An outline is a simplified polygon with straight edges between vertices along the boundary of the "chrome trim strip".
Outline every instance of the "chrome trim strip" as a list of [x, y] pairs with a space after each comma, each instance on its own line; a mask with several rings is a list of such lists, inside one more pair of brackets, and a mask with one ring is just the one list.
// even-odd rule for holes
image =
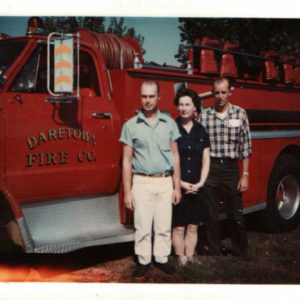
[[125, 235], [115, 236], [101, 239], [97, 240], [85, 241], [79, 241], [76, 243], [64, 243], [51, 245], [51, 244], [44, 247], [37, 248], [33, 251], [36, 253], [64, 253], [73, 251], [88, 247], [96, 246], [100, 246], [104, 245], [122, 243], [135, 241], [134, 240], [135, 235], [134, 232]]
[[262, 139], [281, 138], [291, 138], [300, 137], [300, 130], [274, 130], [276, 131], [271, 130], [269, 131], [251, 131], [251, 138], [254, 139]]
[[[264, 210], [266, 207], [266, 203], [260, 203], [260, 204], [248, 206], [248, 207], [243, 208], [243, 212], [244, 216], [246, 214], [252, 213], [258, 211]], [[219, 214], [219, 220], [222, 220], [227, 219], [227, 214], [225, 213], [221, 213], [223, 214]]]
[[28, 253], [33, 253], [34, 251], [34, 244], [29, 231], [28, 227], [24, 218], [25, 217], [21, 217], [21, 218], [16, 219], [18, 223], [22, 236], [25, 246], [25, 252]]
[[260, 203], [260, 204], [248, 206], [248, 207], [243, 208], [243, 214], [247, 214], [258, 211], [264, 210], [266, 207], [267, 206], [266, 203]]

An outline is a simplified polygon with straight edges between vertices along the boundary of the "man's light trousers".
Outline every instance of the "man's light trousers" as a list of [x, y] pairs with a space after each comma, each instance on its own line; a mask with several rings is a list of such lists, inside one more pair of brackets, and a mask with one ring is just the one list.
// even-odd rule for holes
[[134, 218], [135, 234], [135, 253], [138, 257], [139, 264], [147, 264], [151, 262], [152, 254], [152, 227], [153, 225], [154, 237], [153, 253], [156, 262], [162, 263], [166, 263], [171, 252], [171, 229], [172, 207], [172, 198], [173, 186], [172, 177], [160, 177], [156, 178], [137, 175], [133, 175], [132, 193], [135, 200]]

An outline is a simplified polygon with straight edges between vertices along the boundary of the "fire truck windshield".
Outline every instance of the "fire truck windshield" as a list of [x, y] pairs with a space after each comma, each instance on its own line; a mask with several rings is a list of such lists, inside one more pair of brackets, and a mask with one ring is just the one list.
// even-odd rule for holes
[[6, 71], [12, 64], [20, 54], [26, 45], [27, 41], [20, 41], [16, 42], [1, 42], [0, 45], [0, 75], [4, 74]]

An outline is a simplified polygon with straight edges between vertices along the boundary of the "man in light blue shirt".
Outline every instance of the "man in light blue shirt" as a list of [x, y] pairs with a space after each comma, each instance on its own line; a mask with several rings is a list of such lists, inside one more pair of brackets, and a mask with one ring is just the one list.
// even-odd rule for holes
[[154, 230], [154, 237], [153, 254], [155, 258], [156, 266], [166, 273], [171, 274], [175, 272], [174, 267], [168, 263], [168, 257], [171, 251], [171, 229], [172, 203], [176, 204], [179, 203], [181, 197], [180, 180], [180, 170], [179, 157], [176, 140], [181, 136], [174, 120], [159, 111], [157, 105], [160, 95], [158, 82], [151, 80], [145, 80], [141, 86], [141, 96], [142, 109], [137, 115], [126, 122], [123, 127], [120, 141], [124, 144], [123, 151], [123, 171], [124, 201], [127, 208], [134, 211], [135, 239], [135, 253], [138, 258], [138, 264], [133, 275], [136, 277], [142, 277], [148, 269], [150, 265], [152, 256], [152, 245], [151, 241], [152, 225]]

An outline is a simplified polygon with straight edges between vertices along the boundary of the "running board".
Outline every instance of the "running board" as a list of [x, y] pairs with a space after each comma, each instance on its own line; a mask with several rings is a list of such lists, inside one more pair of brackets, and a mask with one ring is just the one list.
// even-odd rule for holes
[[113, 195], [86, 197], [80, 197], [54, 200], [41, 203], [30, 204], [22, 206], [24, 217], [18, 220], [26, 247], [26, 252], [33, 253], [61, 253], [73, 251], [81, 248], [100, 245], [134, 241], [134, 231], [133, 226], [125, 226], [120, 223], [118, 199], [118, 194]]

